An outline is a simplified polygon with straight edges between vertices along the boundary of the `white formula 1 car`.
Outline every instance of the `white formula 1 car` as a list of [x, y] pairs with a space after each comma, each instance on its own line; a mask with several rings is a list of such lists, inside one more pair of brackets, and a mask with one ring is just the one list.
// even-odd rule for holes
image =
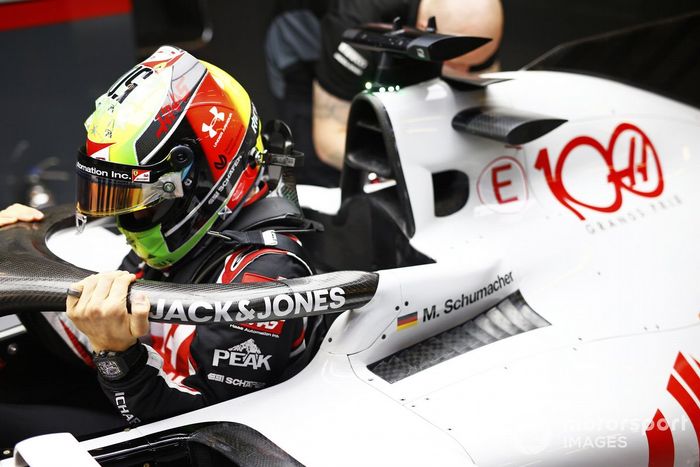
[[[75, 465], [204, 465], [201, 450], [216, 450], [223, 465], [569, 466], [698, 466], [700, 443], [700, 223], [700, 70], [694, 45], [700, 43], [700, 16], [694, 15], [559, 48], [523, 71], [493, 74], [471, 82], [431, 78], [411, 85], [411, 69], [440, 52], [425, 38], [371, 28], [350, 31], [345, 38], [353, 44], [413, 57], [396, 58], [404, 84], [390, 92], [388, 80], [354, 99], [350, 115], [346, 161], [340, 190], [300, 187], [299, 196], [308, 217], [324, 222], [327, 232], [306, 242], [323, 271], [378, 271], [378, 284], [367, 305], [344, 312], [336, 319], [313, 360], [302, 372], [282, 384], [190, 413], [82, 442], [65, 433], [26, 439], [16, 447], [15, 458], [0, 465]], [[75, 262], [73, 233], [63, 233], [48, 242], [56, 253]], [[109, 234], [89, 226], [80, 241]], [[400, 45], [383, 43], [383, 37], [404, 38]]]

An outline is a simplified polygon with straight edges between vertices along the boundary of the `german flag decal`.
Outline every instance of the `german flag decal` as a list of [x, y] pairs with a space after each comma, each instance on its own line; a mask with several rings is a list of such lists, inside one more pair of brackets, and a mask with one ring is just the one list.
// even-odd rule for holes
[[402, 330], [413, 326], [418, 324], [417, 312], [413, 312], [399, 317], [397, 319], [397, 330]]

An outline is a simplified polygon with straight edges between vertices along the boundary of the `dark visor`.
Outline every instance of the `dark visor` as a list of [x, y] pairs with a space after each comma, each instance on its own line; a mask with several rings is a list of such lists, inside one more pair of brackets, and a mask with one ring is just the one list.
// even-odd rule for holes
[[167, 199], [183, 197], [182, 182], [182, 163], [175, 163], [170, 155], [160, 162], [152, 165], [137, 167], [109, 162], [88, 157], [82, 149], [78, 155], [76, 166], [77, 178], [77, 209], [80, 213], [92, 216], [104, 216], [124, 214], [147, 208]]

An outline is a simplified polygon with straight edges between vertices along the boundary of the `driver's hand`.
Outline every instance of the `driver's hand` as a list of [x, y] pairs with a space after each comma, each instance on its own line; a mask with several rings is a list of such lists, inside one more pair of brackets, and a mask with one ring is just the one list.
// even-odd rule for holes
[[148, 315], [150, 306], [147, 297], [140, 295], [132, 297], [131, 314], [127, 313], [126, 303], [128, 289], [131, 283], [135, 281], [134, 275], [124, 271], [115, 271], [96, 274], [88, 277], [70, 287], [82, 291], [80, 298], [68, 295], [66, 305], [67, 314], [81, 332], [86, 334], [94, 351], [124, 351], [136, 343], [137, 338], [148, 333], [149, 329]]
[[0, 227], [16, 223], [21, 221], [28, 222], [38, 221], [44, 218], [43, 213], [33, 208], [16, 203], [0, 211]]

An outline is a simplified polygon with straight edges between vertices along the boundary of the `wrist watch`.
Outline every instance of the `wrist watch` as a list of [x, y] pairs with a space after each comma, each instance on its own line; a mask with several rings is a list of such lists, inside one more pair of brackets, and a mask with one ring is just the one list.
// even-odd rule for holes
[[100, 376], [106, 380], [111, 381], [117, 381], [123, 378], [128, 374], [129, 370], [138, 364], [146, 354], [145, 349], [141, 343], [137, 342], [125, 351], [120, 352], [103, 350], [99, 352], [93, 352], [93, 361]]

